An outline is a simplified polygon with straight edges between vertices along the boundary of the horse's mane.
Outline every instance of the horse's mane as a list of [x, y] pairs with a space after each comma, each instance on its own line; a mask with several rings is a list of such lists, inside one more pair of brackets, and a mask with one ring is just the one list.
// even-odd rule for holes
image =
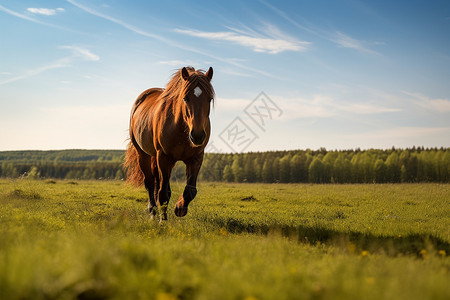
[[205, 71], [200, 69], [196, 70], [193, 67], [189, 66], [186, 69], [190, 75], [188, 81], [182, 80], [181, 69], [179, 69], [173, 74], [171, 79], [166, 86], [165, 90], [163, 92], [160, 97], [162, 99], [166, 106], [172, 106], [174, 116], [177, 118], [181, 112], [181, 105], [176, 105], [181, 103], [183, 97], [196, 87], [200, 86], [204, 92], [210, 95], [213, 102], [214, 102], [215, 93], [213, 88], [208, 78], [205, 74]]
[[[161, 97], [166, 98], [167, 96], [172, 97], [176, 95], [182, 98], [186, 94], [188, 93], [197, 86], [201, 87], [203, 91], [211, 95], [211, 98], [214, 98], [215, 94], [214, 90], [209, 80], [205, 75], [205, 71], [200, 69], [196, 70], [189, 65], [186, 69], [190, 76], [188, 81], [186, 83], [182, 78], [181, 73], [181, 69], [179, 69], [173, 74], [171, 79], [167, 85]], [[176, 100], [182, 100], [181, 98]]]

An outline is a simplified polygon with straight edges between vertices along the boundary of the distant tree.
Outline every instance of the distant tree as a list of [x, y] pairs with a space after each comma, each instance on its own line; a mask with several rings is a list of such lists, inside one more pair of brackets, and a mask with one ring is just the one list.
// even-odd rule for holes
[[244, 158], [244, 169], [243, 167], [245, 181], [250, 182], [254, 182], [256, 178], [255, 169], [251, 155], [247, 154], [248, 155], [244, 155], [243, 160]]
[[400, 165], [399, 156], [397, 152], [393, 151], [387, 158], [385, 163], [387, 168], [386, 172], [387, 174], [386, 178], [388, 182], [397, 183], [395, 182], [400, 182], [401, 173], [400, 170], [401, 166]]
[[324, 169], [323, 172], [323, 181], [326, 182], [330, 182], [332, 181], [333, 171], [334, 164], [339, 154], [335, 151], [330, 151], [326, 153], [327, 154], [323, 157], [322, 161]]
[[273, 159], [272, 167], [273, 181], [271, 182], [280, 182], [280, 172], [279, 174], [280, 166], [280, 158], [276, 156], [274, 160]]
[[408, 177], [407, 170], [405, 166], [406, 165], [402, 165], [401, 168], [401, 182], [408, 182]]
[[311, 163], [309, 167], [308, 173], [309, 175], [309, 181], [312, 183], [324, 183], [325, 174], [325, 170], [324, 165], [319, 157], [315, 157]]
[[377, 183], [382, 183], [386, 182], [386, 172], [387, 168], [385, 164], [382, 159], [378, 159], [375, 163], [374, 167], [375, 179], [374, 181]]
[[254, 176], [254, 180], [257, 182], [262, 182], [262, 175], [263, 161], [261, 164], [261, 161], [259, 157], [255, 157], [253, 160]]
[[40, 173], [37, 167], [35, 166], [31, 167], [31, 168], [27, 174], [27, 178], [30, 179], [38, 179], [40, 177]]
[[273, 179], [272, 161], [266, 159], [263, 165], [262, 172], [262, 178], [263, 182], [273, 182], [274, 178]]
[[339, 153], [339, 154], [334, 163], [332, 170], [332, 178], [333, 182], [338, 183], [342, 183], [351, 182], [351, 174], [352, 166], [350, 162], [345, 156], [343, 153]]
[[2, 175], [3, 177], [16, 178], [19, 176], [19, 173], [16, 167], [11, 163], [3, 163], [2, 166]]
[[290, 181], [293, 182], [307, 182], [308, 178], [308, 172], [306, 164], [307, 157], [306, 157], [305, 153], [301, 153], [301, 154], [297, 153], [292, 157], [290, 165]]
[[124, 179], [124, 175], [122, 170], [120, 169], [116, 171], [115, 178], [113, 179], [118, 180], [122, 180]]
[[[345, 183], [350, 182], [450, 182], [450, 148], [432, 149], [418, 147], [409, 149], [369, 150], [328, 151], [324, 149], [314, 151], [309, 149], [305, 150], [267, 152], [237, 154], [206, 154], [200, 175], [200, 180], [213, 181], [232, 180], [254, 182], [323, 182]], [[118, 179], [124, 178], [122, 167], [124, 151], [106, 150], [69, 150], [65, 151], [12, 151], [0, 152], [0, 176], [16, 178], [22, 174], [29, 174], [33, 166], [37, 169], [41, 178], [52, 178], [91, 179], [99, 178]], [[185, 174], [184, 164], [178, 162], [172, 170], [172, 180], [184, 180]]]
[[279, 176], [280, 182], [281, 182], [285, 183], [290, 182], [291, 174], [290, 170], [291, 156], [290, 154], [287, 154], [280, 159]]
[[241, 160], [242, 160], [241, 156], [237, 155], [233, 158], [233, 162], [231, 168], [234, 177], [234, 181], [237, 182], [243, 182], [245, 178], [245, 175]]
[[223, 180], [228, 182], [232, 182], [234, 179], [233, 173], [230, 166], [228, 165], [227, 164], [224, 168], [223, 173]]

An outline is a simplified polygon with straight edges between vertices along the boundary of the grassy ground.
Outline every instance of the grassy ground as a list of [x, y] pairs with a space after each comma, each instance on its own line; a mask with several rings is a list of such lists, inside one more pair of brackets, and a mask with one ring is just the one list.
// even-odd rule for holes
[[426, 184], [396, 185], [320, 185], [242, 184], [205, 183], [200, 185], [198, 194], [185, 218], [178, 218], [172, 213], [174, 201], [184, 188], [182, 183], [172, 183], [173, 196], [169, 221], [162, 225], [148, 219], [145, 213], [146, 191], [125, 187], [122, 182], [0, 180], [0, 299], [104, 299], [108, 298], [127, 299], [450, 299], [450, 293], [450, 185]]

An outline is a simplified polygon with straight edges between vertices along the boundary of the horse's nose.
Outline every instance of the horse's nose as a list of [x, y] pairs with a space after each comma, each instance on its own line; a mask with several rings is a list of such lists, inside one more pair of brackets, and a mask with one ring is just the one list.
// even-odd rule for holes
[[203, 129], [199, 134], [194, 132], [195, 131], [191, 131], [189, 136], [191, 141], [194, 145], [199, 146], [203, 144], [205, 140], [206, 136], [206, 133]]

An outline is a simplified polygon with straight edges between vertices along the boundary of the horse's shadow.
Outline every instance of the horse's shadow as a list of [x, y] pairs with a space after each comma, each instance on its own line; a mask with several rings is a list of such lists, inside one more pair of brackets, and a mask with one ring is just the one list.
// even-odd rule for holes
[[231, 233], [246, 233], [259, 234], [268, 236], [272, 235], [276, 235], [300, 242], [315, 245], [319, 244], [330, 245], [346, 249], [352, 252], [359, 253], [365, 250], [371, 253], [383, 253], [391, 256], [404, 255], [416, 255], [423, 258], [424, 253], [429, 253], [442, 250], [446, 253], [450, 253], [450, 244], [441, 238], [430, 234], [414, 234], [391, 236], [378, 235], [353, 231], [348, 232], [344, 232], [314, 225], [310, 226], [302, 225], [293, 226], [285, 225], [259, 225], [249, 224], [237, 219], [230, 218], [226, 220], [220, 219], [211, 220], [217, 225]]

